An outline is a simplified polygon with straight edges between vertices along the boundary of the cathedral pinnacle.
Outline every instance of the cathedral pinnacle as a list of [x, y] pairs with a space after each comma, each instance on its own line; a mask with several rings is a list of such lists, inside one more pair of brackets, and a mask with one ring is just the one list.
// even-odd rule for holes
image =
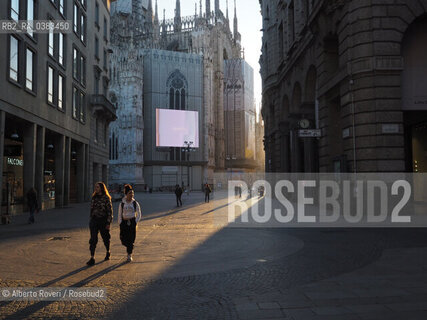
[[209, 21], [210, 15], [211, 17], [210, 4], [210, 0], [206, 0], [206, 17]]
[[158, 7], [157, 0], [156, 0], [155, 5], [155, 14], [154, 21], [157, 26], [159, 24], [158, 11]]
[[181, 30], [181, 15], [180, 0], [176, 0], [175, 18], [174, 19], [174, 32], [180, 32]]

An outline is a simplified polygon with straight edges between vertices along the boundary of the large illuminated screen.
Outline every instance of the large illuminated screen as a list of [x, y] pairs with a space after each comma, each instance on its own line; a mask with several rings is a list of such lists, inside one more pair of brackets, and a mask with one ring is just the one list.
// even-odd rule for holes
[[166, 109], [156, 109], [156, 147], [186, 147], [185, 142], [193, 142], [190, 147], [199, 148], [199, 120], [197, 111], [189, 111]]

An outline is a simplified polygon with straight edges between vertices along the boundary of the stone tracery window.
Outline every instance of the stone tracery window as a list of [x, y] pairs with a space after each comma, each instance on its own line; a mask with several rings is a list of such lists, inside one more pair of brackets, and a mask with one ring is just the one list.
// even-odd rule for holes
[[[167, 80], [166, 87], [167, 85], [167, 91], [169, 95], [169, 109], [182, 110], [187, 110], [187, 105], [188, 83], [184, 75], [177, 69], [171, 73]], [[185, 153], [182, 148], [171, 148], [170, 155], [170, 160], [174, 161], [178, 161], [185, 160]]]
[[179, 110], [186, 110], [186, 97], [187, 93], [188, 83], [186, 79], [182, 73], [177, 69], [170, 75], [167, 81], [167, 86], [169, 94], [169, 108]]

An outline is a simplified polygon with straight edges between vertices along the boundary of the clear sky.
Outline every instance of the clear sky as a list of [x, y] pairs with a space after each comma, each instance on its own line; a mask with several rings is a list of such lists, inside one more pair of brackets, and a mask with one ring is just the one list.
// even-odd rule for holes
[[[259, 0], [236, 0], [238, 25], [242, 38], [242, 46], [245, 50], [245, 60], [251, 65], [254, 70], [254, 94], [258, 111], [261, 101], [261, 78], [259, 72], [259, 61], [261, 46], [261, 41], [262, 33], [260, 30], [262, 27], [262, 18], [260, 12], [260, 7]], [[159, 19], [163, 19], [163, 9], [166, 9], [166, 19], [173, 18], [176, 0], [158, 0]], [[196, 2], [199, 11], [199, 4], [200, 0], [181, 0], [181, 15], [184, 16], [194, 15], [195, 7]], [[231, 24], [231, 30], [233, 30], [234, 4], [234, 0], [228, 0], [229, 12], [229, 16]], [[220, 0], [220, 7], [224, 14], [226, 14], [226, 0]], [[214, 10], [215, 5], [215, 1], [211, 0], [211, 10]], [[202, 1], [203, 12], [205, 12], [205, 0]], [[155, 4], [155, 0], [153, 0], [153, 8]]]

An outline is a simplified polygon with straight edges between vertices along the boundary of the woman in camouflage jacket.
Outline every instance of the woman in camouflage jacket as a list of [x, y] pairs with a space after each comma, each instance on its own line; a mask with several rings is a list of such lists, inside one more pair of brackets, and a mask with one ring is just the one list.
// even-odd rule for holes
[[98, 231], [101, 235], [106, 249], [106, 255], [104, 260], [109, 260], [111, 255], [110, 252], [110, 228], [113, 217], [113, 212], [111, 198], [107, 189], [103, 182], [97, 182], [95, 185], [95, 190], [92, 196], [90, 215], [90, 221], [89, 225], [90, 229], [90, 241], [89, 239], [91, 257], [87, 264], [87, 265], [91, 266], [95, 264], [95, 258], [94, 260], [95, 251], [98, 240]]

